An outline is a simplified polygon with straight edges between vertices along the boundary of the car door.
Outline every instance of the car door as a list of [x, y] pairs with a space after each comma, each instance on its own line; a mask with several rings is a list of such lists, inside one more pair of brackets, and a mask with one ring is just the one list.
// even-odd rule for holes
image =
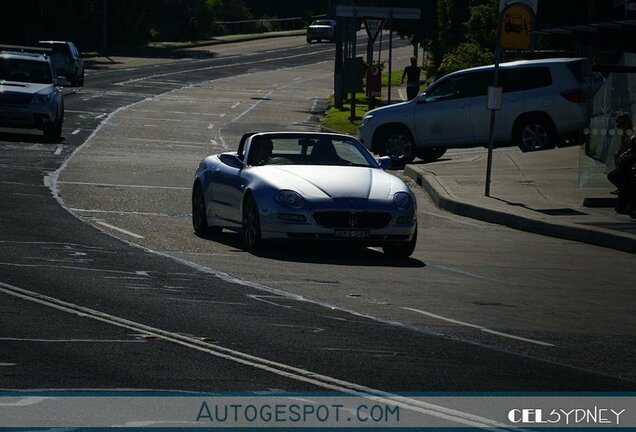
[[[496, 112], [495, 131], [494, 137], [496, 141], [505, 142], [512, 140], [512, 131], [516, 118], [525, 111], [524, 105], [525, 95], [525, 91], [541, 74], [540, 68], [528, 67], [501, 68], [499, 78], [499, 84], [502, 88], [502, 109]], [[472, 118], [475, 125], [475, 138], [477, 143], [484, 143], [488, 142], [490, 130], [489, 126], [491, 113], [486, 107], [485, 99], [477, 103], [471, 109]], [[492, 71], [487, 78], [489, 83], [488, 85], [492, 85]]]
[[470, 144], [474, 141], [473, 130], [470, 118], [470, 106], [471, 102], [468, 82], [471, 78], [469, 73], [465, 74], [453, 75], [428, 88], [426, 93], [418, 98], [414, 112], [414, 123], [419, 146], [425, 147]]
[[210, 174], [211, 178], [210, 182], [211, 192], [210, 202], [212, 212], [218, 217], [227, 220], [235, 222], [240, 222], [240, 208], [243, 190], [243, 182], [242, 178], [243, 166], [234, 156], [221, 154], [219, 157], [221, 163], [215, 166]]

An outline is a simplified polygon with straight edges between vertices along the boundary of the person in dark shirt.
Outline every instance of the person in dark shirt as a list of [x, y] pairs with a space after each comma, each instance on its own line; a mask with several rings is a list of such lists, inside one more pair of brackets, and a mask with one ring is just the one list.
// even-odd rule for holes
[[405, 77], [407, 78], [407, 96], [408, 100], [412, 100], [418, 95], [420, 86], [420, 74], [423, 69], [417, 65], [417, 59], [414, 55], [410, 60], [411, 65], [406, 67], [404, 70], [401, 81], [403, 85]]
[[618, 213], [625, 214], [629, 214], [632, 218], [636, 218], [636, 134], [634, 134], [636, 124], [630, 122], [630, 115], [623, 115], [618, 118], [616, 122], [617, 129], [622, 130], [622, 141], [617, 160], [616, 169], [611, 172], [607, 175], [608, 179], [617, 187], [617, 204], [615, 209]]

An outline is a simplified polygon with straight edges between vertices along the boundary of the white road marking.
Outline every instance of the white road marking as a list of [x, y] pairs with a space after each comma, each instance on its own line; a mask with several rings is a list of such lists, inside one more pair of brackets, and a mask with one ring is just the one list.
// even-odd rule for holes
[[210, 139], [210, 143], [215, 147], [218, 147], [219, 146], [217, 141], [214, 139]]
[[142, 236], [126, 230], [107, 223], [102, 221], [96, 221], [96, 223], [105, 227], [109, 228], [127, 235], [137, 239], [143, 239], [144, 237]]
[[214, 127], [214, 123], [209, 123], [208, 127], [206, 128], [209, 129], [213, 129]]
[[122, 340], [112, 339], [114, 340], [106, 339], [52, 339], [30, 338], [0, 337], [0, 341], [36, 342], [47, 343], [145, 343], [145, 340]]
[[34, 197], [43, 198], [47, 198], [50, 196], [46, 195], [35, 194], [21, 193], [14, 193], [12, 195], [21, 196]]
[[0, 184], [18, 185], [20, 186], [39, 187], [47, 187], [47, 185], [37, 185], [26, 183], [20, 182], [4, 181], [0, 181]]
[[437, 319], [463, 326], [477, 329], [483, 332], [493, 334], [504, 337], [527, 342], [543, 346], [555, 346], [549, 343], [522, 337], [489, 329], [483, 326], [474, 324], [468, 323], [439, 315], [417, 309], [413, 308], [405, 307], [401, 307], [401, 309], [407, 310], [431, 317]]
[[190, 190], [190, 187], [165, 186], [151, 185], [134, 185], [116, 184], [106, 183], [84, 182], [57, 181], [58, 184], [81, 185], [94, 186], [112, 187], [129, 188], [143, 188], [156, 189], [179, 190]]
[[105, 117], [109, 114], [105, 113], [103, 113], [95, 117], [95, 119], [100, 119]]
[[177, 216], [168, 214], [145, 212], [130, 211], [116, 210], [103, 210], [89, 209], [69, 208], [70, 211], [81, 213], [95, 213], [110, 214], [127, 215], [144, 216], [167, 217], [172, 218]]
[[60, 155], [63, 150], [63, 147], [62, 146], [58, 146], [55, 151], [54, 154], [55, 155]]
[[0, 363], [0, 367], [8, 367], [15, 366], [18, 364], [14, 363]]
[[78, 129], [74, 130], [71, 134], [73, 135], [77, 135], [80, 131], [80, 129]]
[[247, 109], [242, 112], [230, 122], [232, 123], [236, 122], [239, 120], [258, 106], [265, 100], [268, 100], [270, 96], [274, 93], [275, 90], [270, 90], [270, 91]]
[[320, 374], [304, 369], [266, 359], [231, 349], [203, 340], [153, 327], [37, 293], [22, 289], [15, 286], [0, 282], [0, 292], [18, 298], [78, 316], [91, 319], [169, 342], [210, 355], [281, 376], [290, 379], [321, 387], [329, 391], [334, 391], [365, 398], [373, 401], [400, 406], [402, 408], [472, 427], [500, 427], [509, 430], [507, 425], [494, 420], [414, 399], [383, 391]]
[[235, 102], [231, 107], [231, 109], [233, 109], [239, 106], [242, 103], [239, 101]]
[[126, 138], [130, 141], [135, 141], [151, 143], [159, 143], [176, 146], [196, 148], [199, 148], [203, 146], [207, 146], [208, 144], [204, 142], [198, 143], [196, 142], [186, 141], [166, 140], [160, 139], [138, 138]]
[[43, 184], [45, 187], [49, 187], [51, 186], [50, 179], [48, 175], [45, 175], [43, 178]]

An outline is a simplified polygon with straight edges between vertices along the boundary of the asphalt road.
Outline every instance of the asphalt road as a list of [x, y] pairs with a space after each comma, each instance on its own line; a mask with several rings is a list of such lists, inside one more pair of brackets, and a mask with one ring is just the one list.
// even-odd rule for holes
[[419, 189], [421, 231], [418, 248], [410, 260], [388, 261], [378, 250], [274, 249], [255, 255], [243, 251], [235, 234], [225, 232], [218, 243], [194, 236], [190, 226], [189, 191], [196, 164], [205, 155], [232, 147], [245, 130], [318, 129], [316, 114], [330, 91], [332, 44], [306, 45], [303, 38], [285, 38], [278, 47], [272, 40], [229, 45], [209, 53], [203, 48], [183, 58], [145, 59], [100, 65], [87, 76], [86, 87], [69, 91], [62, 143], [45, 145], [37, 134], [4, 130], [0, 136], [0, 201], [0, 388], [118, 388], [226, 391], [308, 391], [370, 388], [391, 391], [617, 391], [634, 389], [634, 302], [629, 254], [532, 235], [445, 214], [433, 208]]

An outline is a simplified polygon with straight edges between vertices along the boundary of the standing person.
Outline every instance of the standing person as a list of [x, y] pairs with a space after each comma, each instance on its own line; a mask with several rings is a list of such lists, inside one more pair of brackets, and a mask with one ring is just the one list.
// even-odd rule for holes
[[636, 124], [631, 122], [629, 115], [621, 115], [616, 122], [616, 127], [623, 131], [621, 146], [617, 159], [616, 169], [611, 172], [607, 175], [609, 181], [617, 187], [617, 192], [618, 198], [615, 210], [619, 213], [624, 214], [629, 214], [632, 218], [636, 218], [636, 135], [634, 132]]
[[407, 77], [407, 96], [408, 100], [412, 100], [417, 96], [419, 92], [420, 82], [420, 74], [423, 69], [417, 65], [417, 59], [414, 55], [410, 59], [410, 66], [405, 67], [402, 77], [401, 82], [403, 85], [405, 77]]

